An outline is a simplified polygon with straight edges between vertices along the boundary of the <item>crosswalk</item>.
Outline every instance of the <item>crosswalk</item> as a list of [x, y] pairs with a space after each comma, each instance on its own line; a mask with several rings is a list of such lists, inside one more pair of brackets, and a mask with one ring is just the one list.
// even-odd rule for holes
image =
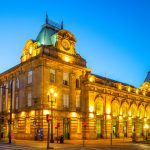
[[13, 145], [8, 144], [4, 143], [1, 143], [0, 146], [0, 150], [43, 150], [39, 148], [25, 146]]

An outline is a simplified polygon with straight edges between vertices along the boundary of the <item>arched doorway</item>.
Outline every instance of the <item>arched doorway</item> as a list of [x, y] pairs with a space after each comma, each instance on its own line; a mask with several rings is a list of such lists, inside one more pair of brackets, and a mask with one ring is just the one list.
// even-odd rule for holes
[[124, 137], [127, 137], [127, 126], [128, 114], [129, 106], [127, 102], [124, 102], [122, 105], [121, 110], [122, 108], [122, 112], [120, 113], [122, 113], [123, 121], [123, 131]]
[[97, 99], [96, 97], [95, 103], [95, 107], [96, 121], [96, 128], [97, 138], [102, 138], [103, 136], [102, 137], [103, 133], [102, 134], [103, 129], [102, 131], [104, 124], [103, 118], [104, 108], [104, 102], [102, 97], [98, 97]]
[[115, 138], [119, 137], [119, 119], [118, 121], [119, 117], [119, 110], [120, 110], [119, 106], [119, 102], [116, 100], [115, 99], [112, 103], [111, 109], [112, 111], [112, 129], [113, 137]]

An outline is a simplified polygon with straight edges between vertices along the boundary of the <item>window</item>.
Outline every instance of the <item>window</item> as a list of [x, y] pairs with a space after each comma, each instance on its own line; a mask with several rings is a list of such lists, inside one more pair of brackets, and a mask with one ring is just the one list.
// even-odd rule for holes
[[63, 75], [63, 85], [69, 85], [69, 73], [64, 72]]
[[80, 95], [76, 95], [76, 108], [80, 108]]
[[16, 104], [15, 108], [18, 109], [18, 96], [16, 96]]
[[32, 97], [31, 92], [28, 92], [28, 96], [27, 94], [28, 98], [27, 96], [28, 102], [28, 104], [26, 105], [31, 106], [32, 104]]
[[19, 78], [17, 78], [16, 81], [16, 87], [18, 90], [19, 86]]
[[28, 73], [28, 84], [31, 84], [32, 82], [32, 71], [31, 69]]
[[69, 108], [69, 95], [67, 94], [63, 94], [63, 106], [67, 108]]
[[54, 69], [50, 69], [50, 82], [55, 82], [55, 70]]
[[80, 88], [80, 79], [78, 77], [76, 80], [76, 88]]

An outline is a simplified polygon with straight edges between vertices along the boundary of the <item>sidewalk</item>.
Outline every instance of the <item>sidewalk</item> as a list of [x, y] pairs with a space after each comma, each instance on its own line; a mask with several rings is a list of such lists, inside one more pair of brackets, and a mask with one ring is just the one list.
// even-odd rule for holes
[[[39, 141], [23, 140], [12, 140], [12, 144], [23, 146], [27, 146], [31, 147], [36, 148], [46, 149], [47, 145], [47, 141]], [[74, 148], [83, 147], [83, 140], [64, 140], [64, 143], [62, 144], [58, 143], [57, 144], [55, 140], [55, 143], [50, 143], [50, 147], [57, 148], [55, 149], [59, 148], [63, 148], [63, 149], [67, 148], [71, 148], [76, 147]], [[111, 146], [111, 143], [110, 139], [100, 139], [98, 140], [84, 140], [84, 147], [102, 147]], [[125, 138], [121, 139], [112, 139], [112, 146], [127, 146], [131, 144], [132, 146], [132, 139], [130, 138]], [[8, 141], [9, 140], [5, 141], [7, 140], [3, 141], [3, 142], [7, 143]]]

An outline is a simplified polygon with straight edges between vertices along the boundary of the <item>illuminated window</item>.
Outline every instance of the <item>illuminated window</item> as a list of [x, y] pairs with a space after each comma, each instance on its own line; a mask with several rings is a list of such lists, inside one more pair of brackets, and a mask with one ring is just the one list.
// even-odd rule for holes
[[31, 106], [32, 104], [32, 96], [31, 92], [28, 92], [28, 98], [27, 96], [28, 102], [28, 106]]
[[55, 82], [55, 70], [54, 69], [50, 69], [50, 82]]
[[28, 73], [28, 84], [31, 84], [32, 82], [32, 71], [31, 69]]
[[16, 104], [15, 108], [18, 109], [18, 96], [16, 96]]
[[63, 72], [63, 85], [69, 85], [69, 73]]
[[80, 95], [76, 95], [76, 108], [80, 108]]
[[69, 108], [69, 94], [63, 94], [63, 105], [65, 108]]

